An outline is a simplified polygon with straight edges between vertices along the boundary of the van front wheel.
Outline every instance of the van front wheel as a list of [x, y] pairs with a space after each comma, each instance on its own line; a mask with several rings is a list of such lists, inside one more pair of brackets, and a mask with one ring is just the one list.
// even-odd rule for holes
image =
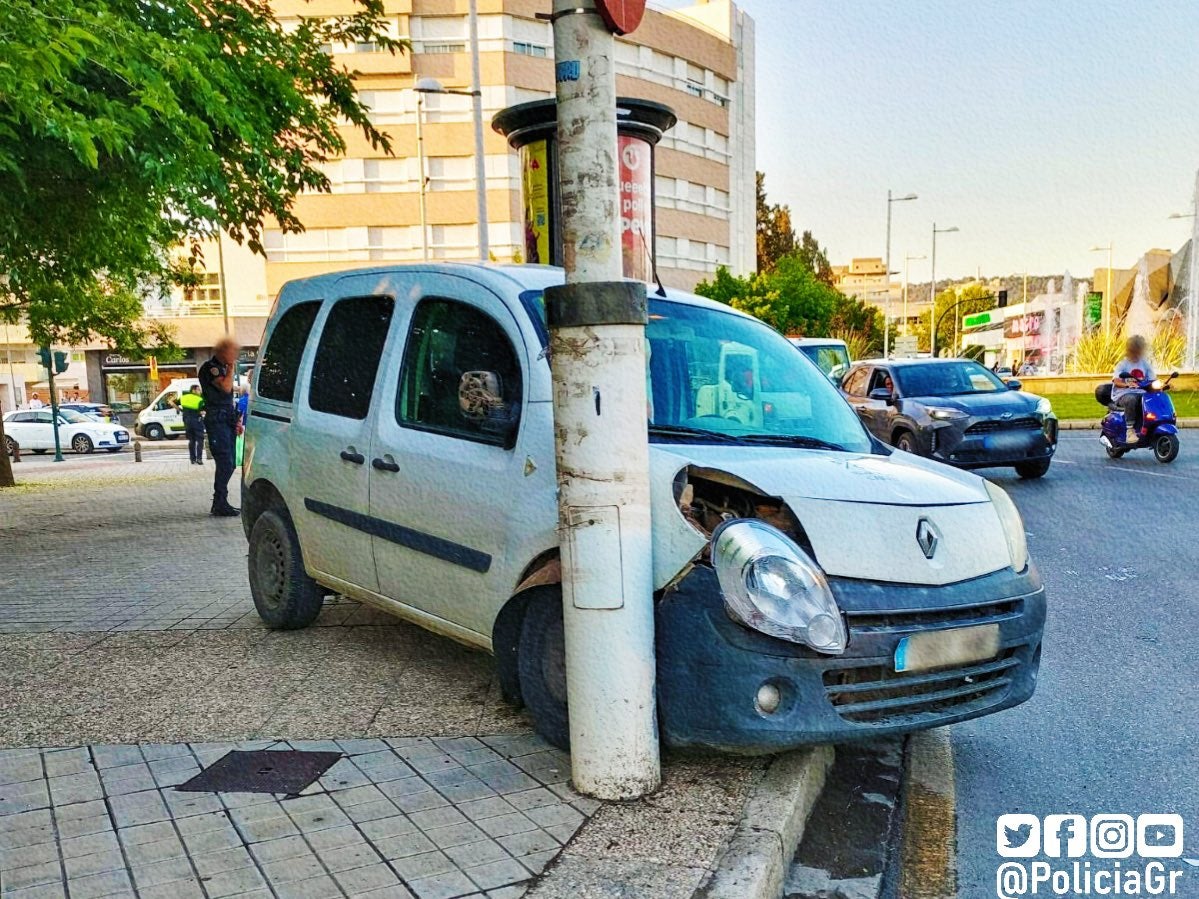
[[522, 697], [533, 719], [535, 729], [542, 738], [559, 749], [568, 750], [570, 741], [565, 658], [565, 647], [561, 589], [558, 585], [534, 588], [536, 593], [529, 602], [522, 627], [518, 663]]
[[249, 580], [255, 607], [262, 621], [270, 628], [286, 630], [304, 628], [317, 618], [323, 604], [323, 590], [305, 572], [297, 535], [285, 512], [270, 508], [259, 516], [250, 533], [248, 558]]

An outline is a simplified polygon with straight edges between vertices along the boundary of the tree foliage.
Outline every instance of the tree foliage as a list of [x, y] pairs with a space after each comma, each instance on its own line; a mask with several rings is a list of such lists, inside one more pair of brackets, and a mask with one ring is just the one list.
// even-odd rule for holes
[[959, 289], [951, 287], [941, 291], [936, 296], [932, 310], [923, 312], [916, 329], [920, 351], [929, 351], [932, 321], [940, 320], [936, 340], [938, 355], [948, 355], [955, 344], [955, 335], [960, 338], [960, 321], [964, 316], [996, 308], [996, 296], [990, 288], [981, 284], [973, 283]]
[[765, 173], [757, 172], [756, 178], [757, 202], [756, 225], [757, 251], [757, 267], [760, 272], [767, 272], [773, 270], [780, 260], [794, 252], [797, 247], [797, 241], [791, 218], [790, 206], [776, 204], [772, 205], [768, 202], [765, 187]]
[[[344, 150], [343, 124], [359, 129], [373, 147], [388, 151], [388, 139], [374, 127], [356, 92], [351, 74], [322, 49], [327, 44], [371, 42], [392, 53], [403, 47], [387, 34], [383, 0], [358, 0], [354, 15], [304, 20], [286, 31], [265, 0], [193, 0], [181, 5], [136, 0], [4, 0], [0, 8], [0, 316], [9, 321], [24, 320], [37, 344], [81, 343], [98, 337], [127, 352], [169, 342], [169, 333], [139, 326], [143, 299], [188, 276], [201, 239], [221, 230], [260, 252], [264, 227], [271, 219], [288, 232], [303, 229], [293, 212], [294, 199], [303, 190], [328, 190], [328, 181], [316, 165]], [[179, 245], [189, 252], [182, 266], [172, 260]]]

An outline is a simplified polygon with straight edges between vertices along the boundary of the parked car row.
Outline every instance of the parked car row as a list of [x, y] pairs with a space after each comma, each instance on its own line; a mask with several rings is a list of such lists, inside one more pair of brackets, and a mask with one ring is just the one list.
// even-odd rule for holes
[[[103, 421], [96, 417], [83, 414], [72, 409], [59, 407], [59, 441], [62, 448], [81, 454], [89, 454], [100, 448], [112, 453], [118, 452], [130, 442], [130, 432], [122, 426]], [[54, 418], [50, 409], [11, 412], [4, 415], [5, 451], [11, 456], [16, 446], [40, 454], [55, 449]]]

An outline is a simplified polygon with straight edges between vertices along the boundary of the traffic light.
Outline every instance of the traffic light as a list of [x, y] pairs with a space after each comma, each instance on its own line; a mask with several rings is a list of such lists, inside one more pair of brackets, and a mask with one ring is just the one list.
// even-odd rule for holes
[[1006, 307], [1008, 303], [1008, 291], [1005, 289], [1000, 289], [997, 293], [997, 307], [1002, 308]]
[[52, 365], [51, 350], [47, 347], [42, 347], [38, 349], [37, 354], [43, 368], [50, 370]]
[[57, 351], [53, 353], [54, 367], [55, 374], [61, 374], [66, 371], [70, 364], [68, 353], [65, 351]]

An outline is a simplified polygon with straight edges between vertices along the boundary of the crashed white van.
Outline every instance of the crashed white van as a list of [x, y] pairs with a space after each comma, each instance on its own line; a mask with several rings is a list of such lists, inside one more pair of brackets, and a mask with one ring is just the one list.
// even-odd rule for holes
[[[941, 725], [1004, 709], [1027, 700], [1035, 688], [1045, 614], [1044, 588], [1029, 560], [1021, 518], [1006, 493], [978, 477], [890, 449], [871, 438], [822, 372], [780, 335], [756, 319], [689, 294], [671, 291], [648, 298], [651, 471], [660, 731], [666, 744], [761, 752]], [[318, 615], [325, 595], [342, 593], [494, 654], [505, 697], [526, 704], [540, 733], [559, 746], [568, 741], [551, 402], [542, 291], [562, 281], [562, 271], [548, 267], [427, 264], [338, 273], [287, 283], [272, 311], [257, 371], [246, 438], [242, 514], [249, 545], [249, 577], [259, 615], [273, 628], [303, 628]]]

